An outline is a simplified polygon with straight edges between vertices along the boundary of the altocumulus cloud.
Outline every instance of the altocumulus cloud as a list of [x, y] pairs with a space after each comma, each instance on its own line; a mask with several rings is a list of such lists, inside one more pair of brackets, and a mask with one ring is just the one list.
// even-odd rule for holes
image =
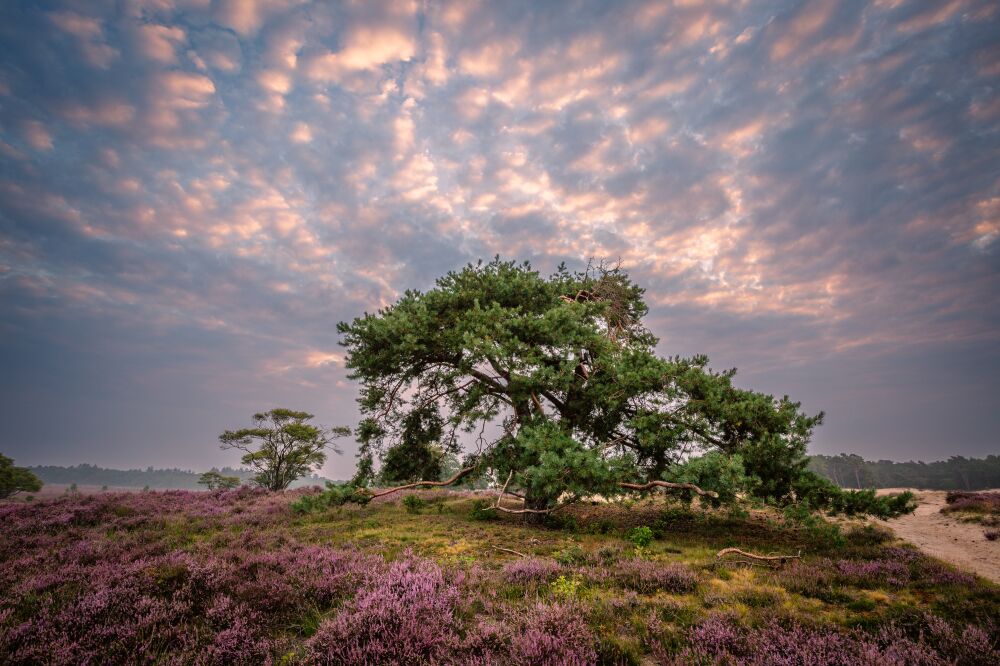
[[[809, 409], [830, 412], [816, 450], [927, 458], [996, 452], [1000, 306], [1000, 7], [990, 0], [817, 2], [345, 3], [136, 0], [121, 2], [6, 2], [0, 9], [0, 411], [0, 447], [23, 462], [204, 465], [232, 462], [212, 446], [214, 435], [258, 409], [279, 404], [312, 409], [328, 424], [356, 419], [334, 324], [390, 303], [406, 287], [426, 287], [444, 270], [493, 254], [530, 259], [545, 272], [561, 261], [579, 267], [590, 257], [617, 258], [645, 285], [664, 353], [708, 352], [720, 366], [739, 365], [744, 383], [802, 398]], [[326, 472], [343, 477], [351, 465], [349, 457], [331, 462]]]

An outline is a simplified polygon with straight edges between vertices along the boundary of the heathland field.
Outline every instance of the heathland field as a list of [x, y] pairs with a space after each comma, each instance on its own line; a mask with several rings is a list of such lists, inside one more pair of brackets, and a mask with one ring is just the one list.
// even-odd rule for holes
[[[999, 664], [1000, 588], [921, 553], [879, 528], [859, 522], [830, 523], [805, 514], [783, 515], [773, 510], [707, 511], [658, 498], [630, 504], [577, 505], [557, 514], [543, 526], [527, 526], [521, 518], [483, 510], [486, 501], [472, 492], [424, 491], [398, 494], [368, 503], [302, 513], [304, 490], [279, 493], [243, 487], [232, 491], [105, 493], [0, 505], [0, 661], [7, 663], [96, 663], [567, 664], [738, 663], [761, 664]], [[760, 554], [802, 555], [781, 564], [729, 562], [715, 554], [728, 546]]]

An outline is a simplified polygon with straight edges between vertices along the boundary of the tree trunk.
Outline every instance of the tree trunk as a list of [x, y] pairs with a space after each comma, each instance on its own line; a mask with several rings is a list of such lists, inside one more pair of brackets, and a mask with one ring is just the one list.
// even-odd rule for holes
[[[529, 487], [525, 493], [524, 508], [539, 511], [547, 509], [554, 505], [556, 498], [551, 498], [541, 494]], [[547, 514], [541, 513], [525, 513], [524, 518], [525, 522], [535, 525], [542, 524], [545, 520]]]

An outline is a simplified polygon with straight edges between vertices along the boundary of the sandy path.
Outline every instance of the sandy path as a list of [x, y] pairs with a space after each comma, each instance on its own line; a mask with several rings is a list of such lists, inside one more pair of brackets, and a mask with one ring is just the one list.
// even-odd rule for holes
[[[900, 538], [910, 542], [929, 554], [956, 566], [976, 573], [995, 582], [1000, 582], [1000, 541], [989, 542], [984, 536], [985, 528], [980, 524], [960, 522], [939, 511], [946, 504], [944, 491], [911, 490], [917, 495], [918, 507], [913, 514], [890, 520], [877, 522], [892, 529]], [[897, 491], [902, 489], [884, 489], [880, 493]]]

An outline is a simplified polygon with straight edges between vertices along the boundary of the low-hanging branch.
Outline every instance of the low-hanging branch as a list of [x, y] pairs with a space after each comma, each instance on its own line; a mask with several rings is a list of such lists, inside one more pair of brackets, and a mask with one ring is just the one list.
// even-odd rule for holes
[[622, 482], [618, 485], [625, 489], [642, 491], [651, 489], [655, 487], [661, 487], [666, 489], [683, 490], [690, 490], [701, 496], [706, 496], [714, 498], [718, 498], [718, 494], [714, 491], [707, 491], [692, 483], [677, 483], [658, 480], [654, 480], [642, 484]]
[[475, 471], [477, 467], [468, 467], [461, 470], [448, 479], [441, 481], [421, 481], [369, 493], [371, 499], [379, 498], [397, 492], [408, 489], [420, 487], [435, 487], [448, 486], [453, 484]]

